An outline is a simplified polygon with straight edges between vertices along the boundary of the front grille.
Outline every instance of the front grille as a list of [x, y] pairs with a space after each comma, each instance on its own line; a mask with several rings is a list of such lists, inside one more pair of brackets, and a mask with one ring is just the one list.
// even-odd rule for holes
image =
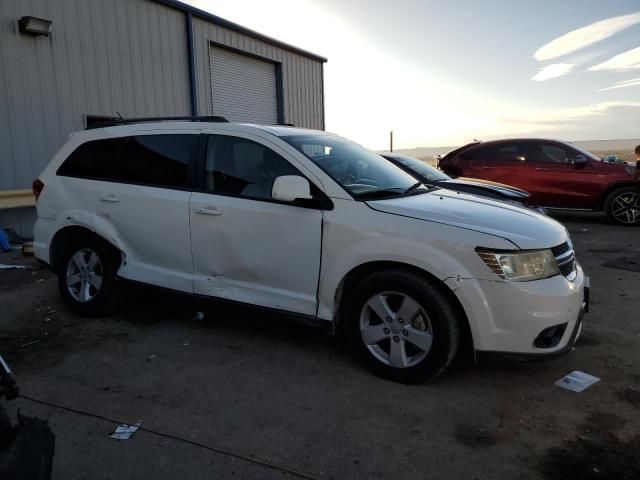
[[571, 262], [564, 264], [559, 266], [561, 273], [566, 277], [568, 277], [576, 271], [576, 263], [574, 258]]
[[552, 254], [553, 252], [554, 257], [558, 257], [570, 250], [571, 250], [571, 248], [568, 242], [566, 242], [562, 244], [555, 247], [551, 248]]
[[577, 267], [574, 250], [573, 251], [572, 245], [569, 241], [555, 247], [551, 248], [551, 250], [558, 264], [560, 270], [563, 275], [570, 280], [574, 280], [577, 273]]

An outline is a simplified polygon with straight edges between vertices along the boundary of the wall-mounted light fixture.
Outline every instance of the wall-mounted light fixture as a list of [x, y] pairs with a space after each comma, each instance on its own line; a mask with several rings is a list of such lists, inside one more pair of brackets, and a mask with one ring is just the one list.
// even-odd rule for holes
[[50, 36], [52, 29], [52, 21], [40, 18], [29, 16], [25, 16], [20, 18], [18, 22], [19, 30], [22, 33], [33, 35], [37, 35]]

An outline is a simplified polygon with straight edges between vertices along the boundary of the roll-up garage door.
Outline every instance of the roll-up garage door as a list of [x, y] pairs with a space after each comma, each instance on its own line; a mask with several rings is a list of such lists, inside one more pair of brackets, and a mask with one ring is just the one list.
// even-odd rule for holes
[[229, 121], [266, 124], [278, 124], [276, 84], [276, 68], [275, 64], [213, 46], [210, 46], [210, 60], [213, 106], [213, 114], [225, 116]]

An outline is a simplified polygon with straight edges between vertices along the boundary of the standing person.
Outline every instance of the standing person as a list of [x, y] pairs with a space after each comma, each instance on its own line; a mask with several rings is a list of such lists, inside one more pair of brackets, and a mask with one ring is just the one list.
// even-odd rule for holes
[[635, 153], [637, 162], [638, 161], [640, 161], [640, 145], [637, 145], [635, 148]]

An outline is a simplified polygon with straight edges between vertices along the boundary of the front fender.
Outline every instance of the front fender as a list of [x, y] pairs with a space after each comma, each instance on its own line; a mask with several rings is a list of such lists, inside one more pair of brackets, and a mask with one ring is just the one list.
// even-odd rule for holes
[[[499, 237], [450, 226], [362, 209], [358, 215], [348, 214], [342, 219], [344, 209], [337, 208], [325, 217], [321, 271], [318, 298], [318, 319], [333, 320], [336, 307], [336, 294], [346, 276], [357, 267], [373, 262], [394, 262], [420, 269], [442, 281], [448, 278], [481, 278], [494, 279], [495, 275], [482, 261], [474, 250], [476, 246], [499, 249], [513, 248], [512, 244]], [[377, 225], [375, 229], [365, 228], [364, 224]]]

